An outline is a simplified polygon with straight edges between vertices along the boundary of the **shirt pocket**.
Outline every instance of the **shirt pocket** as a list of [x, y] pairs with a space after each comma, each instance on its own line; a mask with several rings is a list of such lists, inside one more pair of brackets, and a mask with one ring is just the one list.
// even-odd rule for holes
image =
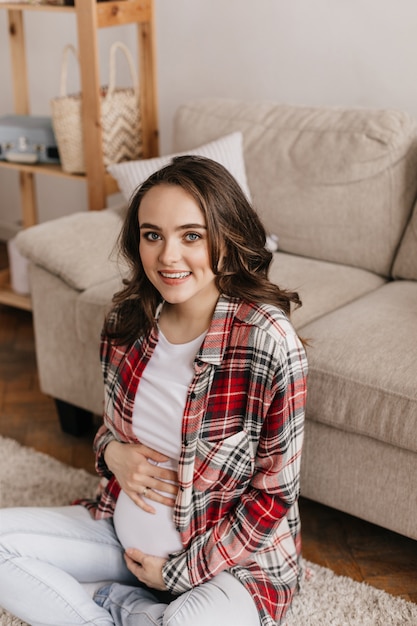
[[203, 439], [197, 440], [193, 485], [195, 490], [201, 492], [227, 490], [240, 493], [246, 488], [253, 474], [254, 468], [254, 459], [251, 453], [251, 448], [247, 431], [241, 431], [223, 440], [214, 442]]

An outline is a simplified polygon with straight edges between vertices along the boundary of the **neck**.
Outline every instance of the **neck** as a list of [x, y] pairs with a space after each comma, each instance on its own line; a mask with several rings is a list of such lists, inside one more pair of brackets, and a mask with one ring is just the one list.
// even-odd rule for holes
[[210, 325], [217, 301], [213, 305], [209, 310], [206, 305], [199, 310], [194, 307], [190, 311], [186, 305], [173, 305], [165, 302], [159, 320], [159, 325], [166, 338], [172, 343], [185, 343], [196, 338], [207, 330]]

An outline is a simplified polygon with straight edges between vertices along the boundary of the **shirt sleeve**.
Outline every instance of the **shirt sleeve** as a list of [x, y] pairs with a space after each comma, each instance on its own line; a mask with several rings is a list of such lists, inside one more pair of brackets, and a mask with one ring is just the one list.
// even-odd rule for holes
[[[95, 454], [96, 470], [100, 476], [107, 478], [113, 477], [104, 460], [104, 453], [107, 446], [115, 438], [112, 432], [103, 424], [99, 429], [96, 434], [93, 445], [93, 450]], [[101, 335], [100, 352], [100, 358], [104, 385], [104, 389], [108, 383], [108, 377], [112, 354], [112, 345], [103, 328]], [[110, 316], [110, 323], [115, 323], [116, 317], [115, 311], [113, 311]]]
[[104, 459], [104, 453], [107, 446], [111, 441], [115, 440], [113, 433], [104, 425], [102, 425], [97, 432], [94, 441], [93, 448], [95, 455], [95, 465], [97, 473], [101, 476], [109, 479], [113, 476], [112, 472], [108, 468]]
[[307, 363], [304, 348], [295, 334], [288, 336], [282, 344], [265, 412], [263, 425], [255, 460], [255, 470], [249, 485], [236, 506], [222, 519], [205, 533], [195, 538], [187, 550], [171, 556], [164, 566], [163, 574], [166, 585], [172, 593], [181, 593], [210, 579], [221, 571], [252, 560], [254, 554], [269, 544], [282, 519], [299, 497], [299, 480], [306, 396]]

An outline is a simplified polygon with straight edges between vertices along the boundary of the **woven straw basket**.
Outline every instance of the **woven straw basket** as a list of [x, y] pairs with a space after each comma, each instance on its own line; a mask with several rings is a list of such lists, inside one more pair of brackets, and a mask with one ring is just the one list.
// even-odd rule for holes
[[[127, 47], [122, 42], [115, 42], [110, 49], [110, 71], [108, 88], [104, 87], [100, 91], [100, 102], [103, 160], [105, 166], [127, 160], [139, 159], [143, 154], [141, 119], [139, 101], [139, 88], [132, 57]], [[67, 95], [68, 56], [71, 52], [78, 61], [77, 50], [69, 43], [64, 49], [61, 68], [60, 96], [51, 100], [52, 121], [60, 155], [62, 169], [68, 173], [85, 173], [86, 169], [84, 156], [82, 118], [82, 93]], [[124, 53], [128, 64], [133, 86], [129, 88], [116, 88], [116, 61], [115, 56], [118, 49]]]

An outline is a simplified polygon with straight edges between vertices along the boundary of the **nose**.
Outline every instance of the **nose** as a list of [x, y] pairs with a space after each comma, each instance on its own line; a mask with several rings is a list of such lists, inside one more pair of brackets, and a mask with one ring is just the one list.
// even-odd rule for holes
[[161, 263], [168, 266], [178, 262], [181, 258], [180, 244], [176, 238], [166, 238], [160, 250], [159, 259]]

